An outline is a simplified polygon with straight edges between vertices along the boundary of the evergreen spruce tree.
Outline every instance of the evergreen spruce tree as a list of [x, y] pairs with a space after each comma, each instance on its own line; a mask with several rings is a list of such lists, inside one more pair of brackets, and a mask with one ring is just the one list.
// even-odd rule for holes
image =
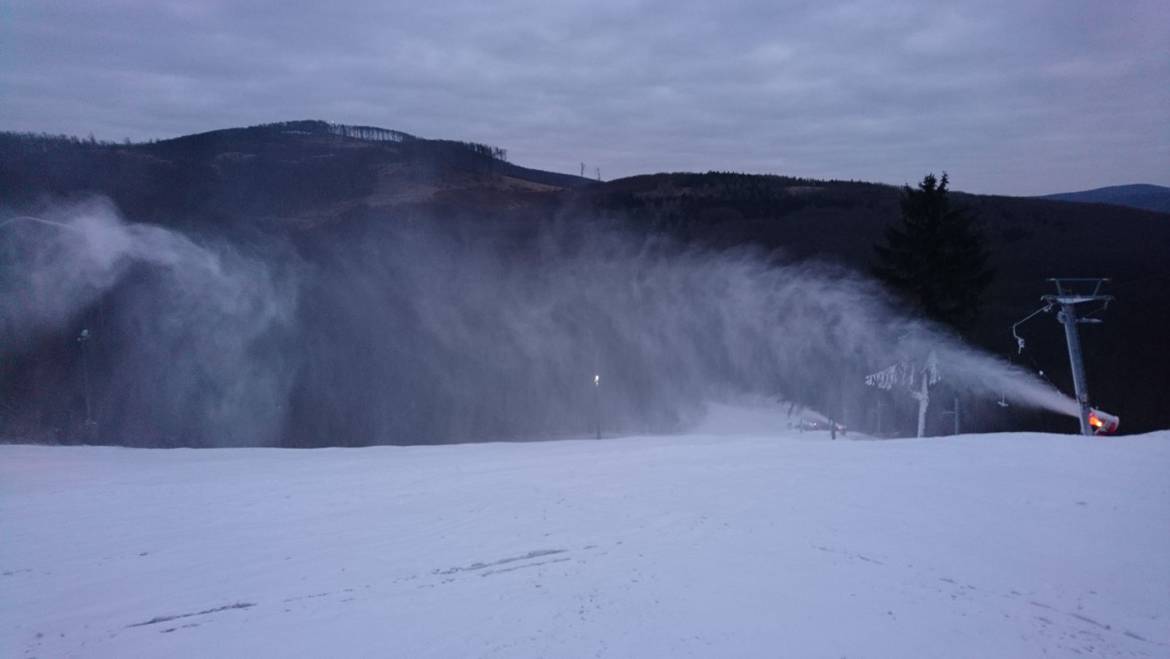
[[945, 172], [940, 180], [930, 173], [914, 188], [904, 185], [901, 201], [901, 221], [887, 228], [884, 244], [875, 245], [877, 263], [873, 270], [875, 275], [918, 306], [927, 317], [948, 325], [963, 335], [972, 328], [980, 312], [982, 294], [995, 275], [987, 266], [988, 255], [981, 235], [975, 229], [972, 214], [964, 209], [952, 208], [948, 194], [948, 178]]

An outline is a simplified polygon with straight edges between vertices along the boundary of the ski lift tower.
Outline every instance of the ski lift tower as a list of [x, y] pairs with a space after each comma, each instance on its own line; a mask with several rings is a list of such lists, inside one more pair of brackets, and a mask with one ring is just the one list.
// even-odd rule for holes
[[[1059, 305], [1057, 319], [1064, 327], [1076, 397], [1079, 408], [1079, 422], [1082, 435], [1093, 435], [1093, 429], [1090, 422], [1091, 408], [1089, 402], [1089, 397], [1077, 327], [1078, 323], [1102, 324], [1102, 319], [1090, 317], [1094, 313], [1104, 310], [1113, 299], [1112, 296], [1101, 294], [1101, 287], [1110, 280], [1103, 278], [1053, 278], [1048, 280], [1056, 286], [1056, 294], [1042, 296], [1042, 300], [1049, 306]], [[1078, 318], [1077, 307], [1092, 303], [1101, 305], [1086, 316]]]

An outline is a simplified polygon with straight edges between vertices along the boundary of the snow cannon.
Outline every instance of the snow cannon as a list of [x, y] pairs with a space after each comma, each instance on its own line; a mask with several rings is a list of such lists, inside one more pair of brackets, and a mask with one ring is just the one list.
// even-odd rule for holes
[[1119, 417], [1110, 414], [1097, 409], [1091, 409], [1088, 418], [1089, 425], [1094, 429], [1095, 435], [1112, 434], [1117, 431], [1119, 424]]

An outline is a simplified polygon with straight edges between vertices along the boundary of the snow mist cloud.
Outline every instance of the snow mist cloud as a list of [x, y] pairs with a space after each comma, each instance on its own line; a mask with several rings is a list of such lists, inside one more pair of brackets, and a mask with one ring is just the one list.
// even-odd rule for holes
[[[264, 354], [264, 342], [271, 333], [291, 323], [295, 304], [295, 282], [279, 282], [272, 267], [222, 244], [200, 244], [179, 233], [155, 226], [124, 223], [106, 202], [91, 202], [57, 211], [44, 218], [16, 217], [0, 231], [0, 357], [36, 347], [38, 337], [74, 326], [79, 314], [86, 313], [92, 338], [77, 350], [92, 350], [93, 363], [77, 363], [72, 384], [91, 377], [101, 441], [161, 444], [273, 444], [290, 382], [279, 361]], [[43, 392], [50, 397], [74, 392]]]
[[961, 344], [949, 335], [898, 313], [875, 284], [839, 268], [821, 264], [792, 264], [753, 250], [709, 252], [595, 223], [556, 222], [539, 229], [491, 224], [382, 222], [339, 224], [302, 237], [245, 241], [203, 240], [161, 227], [124, 223], [107, 204], [87, 204], [46, 217], [60, 227], [29, 220], [0, 229], [0, 351], [31, 351], [44, 336], [100, 321], [91, 346], [93, 411], [101, 441], [151, 445], [336, 445], [443, 442], [588, 435], [600, 416], [606, 434], [684, 430], [702, 421], [706, 405], [748, 397], [793, 401], [858, 427], [866, 424], [876, 391], [864, 385], [865, 375], [899, 362], [921, 363], [934, 352], [945, 384], [958, 392], [1074, 415], [1073, 401], [1031, 375]]

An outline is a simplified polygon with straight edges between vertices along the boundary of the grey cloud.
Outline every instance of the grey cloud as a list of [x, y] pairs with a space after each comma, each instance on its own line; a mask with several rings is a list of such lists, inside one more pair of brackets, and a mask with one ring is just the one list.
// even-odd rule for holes
[[0, 65], [0, 128], [93, 134], [105, 138], [154, 138], [235, 125], [308, 117], [385, 126], [428, 136], [468, 139], [504, 145], [521, 164], [570, 172], [580, 160], [600, 167], [607, 178], [651, 171], [725, 169], [903, 182], [946, 168], [958, 187], [973, 191], [1030, 194], [1139, 181], [1170, 184], [1170, 13], [1163, 2], [1142, 0], [1119, 7], [1092, 1], [955, 3], [858, 1], [833, 4], [794, 2], [599, 2], [579, 3], [471, 2], [314, 4], [289, 2], [22, 2], [11, 3], [0, 19], [0, 41], [7, 51]]

